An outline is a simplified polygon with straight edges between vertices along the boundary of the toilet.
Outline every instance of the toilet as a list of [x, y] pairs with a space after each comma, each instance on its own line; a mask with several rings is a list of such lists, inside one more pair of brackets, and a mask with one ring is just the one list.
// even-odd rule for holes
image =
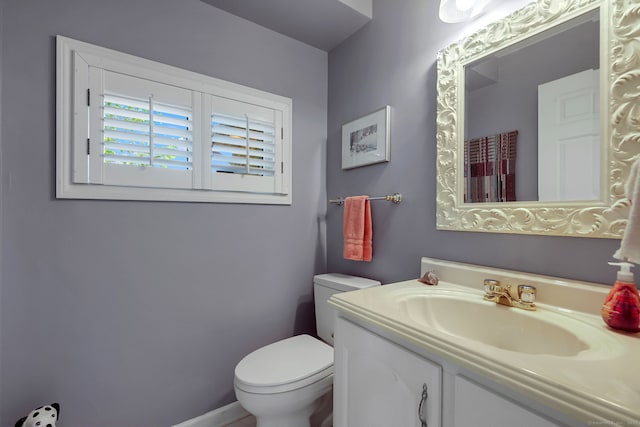
[[[235, 367], [234, 388], [238, 401], [245, 409], [256, 417], [257, 423], [256, 427], [309, 427], [311, 416], [320, 404], [322, 398], [332, 391], [333, 379], [333, 328], [335, 312], [327, 302], [330, 296], [336, 293], [378, 286], [380, 282], [364, 278], [341, 274], [322, 274], [314, 276], [314, 294], [317, 332], [322, 341], [308, 335], [298, 335], [268, 345], [254, 351], [243, 358]], [[327, 426], [325, 421], [321, 427]]]

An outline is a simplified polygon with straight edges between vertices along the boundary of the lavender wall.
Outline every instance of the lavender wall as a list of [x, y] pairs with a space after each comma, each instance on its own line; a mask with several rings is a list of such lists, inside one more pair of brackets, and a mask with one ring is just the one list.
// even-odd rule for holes
[[[327, 54], [233, 16], [197, 0], [55, 0], [6, 0], [3, 16], [2, 59], [2, 212], [1, 375], [2, 409], [0, 426], [8, 427], [36, 406], [54, 401], [61, 402], [63, 427], [170, 426], [233, 401], [233, 368], [242, 356], [262, 345], [298, 333], [313, 332], [312, 274], [325, 271], [325, 241], [319, 221], [326, 211], [325, 171], [327, 116]], [[293, 206], [273, 206], [146, 202], [56, 200], [54, 196], [55, 110], [55, 34], [62, 35], [293, 98]]]
[[[420, 256], [425, 256], [611, 284], [615, 277], [614, 269], [605, 264], [619, 245], [617, 240], [554, 237], [443, 231], [436, 230], [436, 140], [436, 57], [438, 50], [457, 40], [482, 24], [482, 20], [469, 24], [445, 24], [438, 20], [438, 1], [410, 0], [373, 0], [373, 21], [329, 54], [329, 103], [327, 157], [327, 190], [329, 197], [360, 194], [381, 195], [400, 191], [404, 197], [402, 204], [396, 206], [385, 202], [373, 202], [374, 250], [371, 264], [342, 260], [342, 207], [329, 207], [327, 218], [328, 270], [362, 275], [388, 282], [418, 277]], [[340, 130], [343, 123], [386, 105], [391, 105], [391, 162], [345, 171], [341, 171]], [[516, 2], [503, 2], [490, 18], [521, 6]]]

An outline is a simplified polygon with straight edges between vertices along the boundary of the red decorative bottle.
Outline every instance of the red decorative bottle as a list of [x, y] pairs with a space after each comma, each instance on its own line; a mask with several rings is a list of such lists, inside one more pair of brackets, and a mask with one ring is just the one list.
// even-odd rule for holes
[[617, 280], [607, 297], [602, 307], [601, 312], [602, 317], [606, 324], [612, 328], [630, 332], [636, 332], [640, 331], [640, 296], [634, 282], [634, 277], [630, 270], [633, 265], [627, 262], [613, 263], [609, 262], [610, 265], [616, 265], [620, 266], [620, 270], [617, 274]]

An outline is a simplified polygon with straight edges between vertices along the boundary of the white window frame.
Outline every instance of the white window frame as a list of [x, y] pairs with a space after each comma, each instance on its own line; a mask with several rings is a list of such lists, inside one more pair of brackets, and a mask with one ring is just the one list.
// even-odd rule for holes
[[[292, 100], [288, 98], [119, 52], [57, 35], [56, 80], [56, 198], [208, 202], [273, 204], [291, 205], [292, 200], [291, 192], [292, 180]], [[191, 91], [194, 117], [193, 141], [194, 155], [193, 188], [167, 188], [106, 184], [96, 175], [101, 160], [96, 161], [95, 153], [102, 153], [103, 129], [97, 129], [94, 122], [90, 127], [88, 98], [92, 106], [102, 105], [102, 90], [100, 84], [89, 77], [95, 70], [118, 73]], [[254, 186], [255, 175], [237, 175], [231, 179], [216, 179], [211, 172], [211, 100], [216, 97], [274, 110], [277, 139], [277, 163], [273, 191], [264, 189], [264, 185]], [[90, 172], [73, 170], [75, 165], [91, 161]], [[90, 159], [87, 154], [87, 136], [90, 137], [90, 148], [94, 154]], [[82, 63], [83, 67], [75, 67], [76, 63]], [[90, 92], [83, 90], [90, 87]]]

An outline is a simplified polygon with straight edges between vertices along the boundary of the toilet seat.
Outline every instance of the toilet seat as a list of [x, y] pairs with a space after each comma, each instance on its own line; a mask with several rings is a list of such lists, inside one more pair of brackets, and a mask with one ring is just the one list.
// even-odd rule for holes
[[304, 387], [319, 381], [333, 374], [333, 348], [325, 343], [308, 335], [298, 335], [263, 347], [245, 356], [237, 365], [235, 369], [235, 386], [248, 393], [268, 394], [286, 392]]

